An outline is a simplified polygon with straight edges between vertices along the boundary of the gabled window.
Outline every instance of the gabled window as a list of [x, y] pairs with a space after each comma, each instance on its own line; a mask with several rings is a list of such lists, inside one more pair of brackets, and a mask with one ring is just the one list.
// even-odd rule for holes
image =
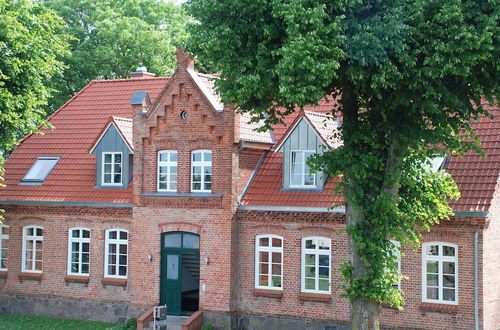
[[68, 275], [82, 275], [87, 276], [89, 275], [90, 253], [90, 230], [86, 228], [81, 228], [70, 228], [68, 235]]
[[422, 250], [422, 298], [424, 302], [431, 302], [449, 304], [458, 304], [458, 253], [456, 244], [437, 242], [423, 243]]
[[302, 259], [301, 286], [303, 292], [324, 293], [330, 293], [331, 255], [331, 239], [323, 237], [306, 237], [302, 239]]
[[196, 150], [192, 151], [191, 164], [191, 192], [211, 192], [212, 172], [212, 150]]
[[43, 258], [43, 227], [39, 226], [25, 226], [23, 229], [22, 256], [22, 271], [25, 272], [41, 273], [43, 268], [42, 262]]
[[30, 169], [22, 179], [21, 184], [42, 184], [47, 177], [53, 169], [61, 157], [39, 157], [35, 162]]
[[256, 238], [255, 261], [255, 288], [267, 289], [282, 290], [283, 286], [283, 238], [276, 235], [257, 235]]
[[122, 185], [122, 173], [123, 157], [121, 152], [103, 152], [102, 181], [102, 185]]
[[124, 229], [107, 229], [105, 233], [105, 277], [122, 278], [127, 278], [128, 271], [128, 231]]
[[290, 179], [290, 187], [314, 188], [316, 184], [315, 179], [315, 174], [310, 172], [310, 170], [305, 161], [311, 156], [315, 154], [315, 151], [311, 150], [291, 150]]
[[157, 171], [158, 175], [157, 182], [157, 190], [162, 191], [177, 192], [177, 151], [167, 150], [169, 151], [158, 151], [158, 162]]
[[0, 225], [0, 270], [6, 271], [8, 268], [7, 262], [8, 260], [8, 253], [9, 231], [9, 227], [5, 225]]

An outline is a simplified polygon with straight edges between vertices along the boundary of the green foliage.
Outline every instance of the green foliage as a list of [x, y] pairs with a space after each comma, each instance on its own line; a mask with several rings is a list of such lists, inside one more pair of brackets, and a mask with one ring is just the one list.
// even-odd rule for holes
[[172, 72], [175, 67], [175, 50], [186, 38], [185, 25], [188, 19], [183, 9], [172, 2], [149, 0], [43, 0], [44, 5], [56, 11], [64, 20], [66, 24], [65, 32], [74, 37], [71, 43], [71, 53], [63, 58], [68, 67], [62, 79], [58, 79], [53, 82], [60, 92], [54, 96], [51, 102], [51, 109], [55, 110], [88, 83], [91, 79], [103, 79], [126, 78], [140, 65], [145, 65], [150, 72], [163, 76]]
[[114, 325], [111, 323], [63, 319], [52, 318], [36, 316], [27, 316], [4, 314], [0, 314], [0, 322], [2, 330], [20, 330], [29, 329], [52, 330], [65, 330], [69, 329], [90, 330], [105, 330], [109, 329]]
[[498, 45], [500, 8], [495, 1], [478, 0], [341, 0], [337, 1], [317, 0], [225, 0], [191, 0], [186, 7], [196, 20], [190, 27], [191, 38], [187, 48], [221, 72], [221, 79], [216, 83], [224, 102], [237, 104], [242, 111], [250, 112], [258, 119], [266, 119], [268, 125], [282, 121], [282, 117], [307, 105], [316, 104], [324, 95], [333, 94], [341, 102], [332, 105], [332, 114], [342, 116], [341, 136], [344, 145], [310, 161], [313, 169], [343, 177], [343, 182], [335, 189], [345, 195], [347, 231], [352, 241], [350, 251], [354, 257], [342, 267], [345, 295], [353, 301], [359, 299], [388, 304], [399, 309], [403, 303], [402, 293], [391, 286], [402, 276], [397, 272], [396, 257], [390, 238], [398, 240], [404, 245], [419, 246], [420, 231], [453, 215], [447, 200], [460, 197], [456, 184], [446, 172], [431, 172], [426, 166], [429, 158], [436, 154], [460, 155], [471, 149], [479, 151], [478, 141], [470, 125], [471, 120], [487, 114], [481, 105], [483, 98], [493, 103], [498, 95], [499, 49]]
[[211, 324], [208, 323], [204, 324], [201, 328], [201, 330], [215, 330], [215, 327]]

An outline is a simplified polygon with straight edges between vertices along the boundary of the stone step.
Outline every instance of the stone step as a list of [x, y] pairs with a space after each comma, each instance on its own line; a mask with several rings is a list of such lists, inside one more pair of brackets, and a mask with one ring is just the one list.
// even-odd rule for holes
[[[167, 330], [181, 330], [182, 328], [182, 323], [186, 321], [189, 318], [185, 316], [167, 316], [167, 320], [166, 321], [162, 321], [156, 322], [156, 326], [161, 326], [165, 325], [167, 326]], [[148, 326], [143, 329], [147, 330], [157, 330], [153, 328], [153, 321], [151, 321], [148, 325]]]

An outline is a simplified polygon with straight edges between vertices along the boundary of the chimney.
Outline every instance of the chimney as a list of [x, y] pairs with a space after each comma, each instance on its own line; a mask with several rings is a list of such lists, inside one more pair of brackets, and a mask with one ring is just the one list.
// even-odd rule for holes
[[194, 58], [190, 55], [187, 53], [185, 53], [183, 48], [182, 47], [177, 49], [176, 53], [177, 61], [177, 69], [182, 68], [184, 69], [189, 68], [194, 69]]
[[138, 66], [135, 72], [131, 72], [130, 74], [130, 78], [133, 79], [142, 79], [155, 77], [155, 74], [148, 72], [147, 73], [147, 68], [144, 66]]

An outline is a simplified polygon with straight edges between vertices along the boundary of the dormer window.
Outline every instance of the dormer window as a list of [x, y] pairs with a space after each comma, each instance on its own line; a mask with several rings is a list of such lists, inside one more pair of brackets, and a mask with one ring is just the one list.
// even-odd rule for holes
[[35, 162], [30, 169], [23, 178], [20, 184], [26, 184], [41, 185], [53, 169], [61, 157], [39, 157]]
[[308, 188], [310, 187], [312, 188], [316, 186], [315, 174], [310, 172], [309, 166], [307, 166], [306, 162], [309, 157], [315, 154], [315, 151], [311, 150], [291, 150], [290, 181], [290, 187]]
[[104, 152], [102, 157], [103, 161], [103, 166], [102, 168], [103, 172], [102, 177], [102, 185], [122, 185], [122, 172], [123, 156], [121, 152]]
[[191, 164], [191, 192], [211, 192], [212, 164], [212, 154], [211, 150], [196, 150], [192, 151]]

